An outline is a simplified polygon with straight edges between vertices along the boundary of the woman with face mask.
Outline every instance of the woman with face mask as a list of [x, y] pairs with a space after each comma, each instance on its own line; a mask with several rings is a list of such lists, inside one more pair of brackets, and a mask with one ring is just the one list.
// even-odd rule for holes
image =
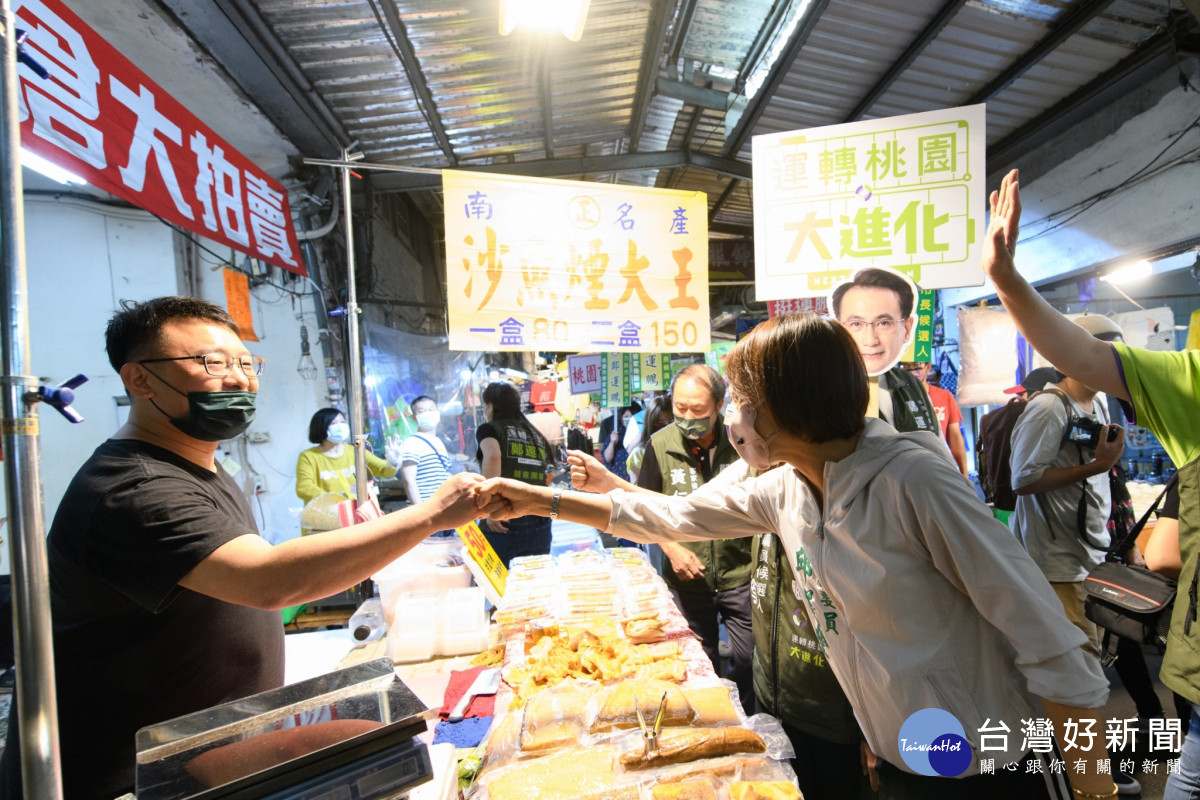
[[[306, 503], [322, 494], [331, 493], [354, 497], [356, 481], [355, 456], [349, 426], [343, 413], [335, 408], [323, 408], [316, 412], [310, 421], [309, 441], [317, 445], [299, 453], [296, 470], [296, 495]], [[387, 447], [387, 460], [381, 459], [368, 451], [365, 456], [368, 470], [373, 477], [392, 477], [397, 473], [400, 455], [399, 443], [389, 443]]]
[[[794, 576], [793, 595], [814, 623], [810, 629], [847, 697], [866, 742], [865, 763], [872, 766], [883, 800], [920, 797], [959, 800], [994, 798], [1111, 798], [1118, 794], [1102, 736], [1083, 742], [1071, 736], [1072, 722], [1081, 729], [1103, 729], [1098, 717], [1108, 698], [1108, 682], [1097, 661], [1081, 648], [1085, 637], [1064, 615], [1059, 601], [1035, 563], [964, 481], [943, 442], [928, 432], [899, 433], [882, 420], [866, 417], [869, 396], [866, 369], [853, 336], [833, 320], [813, 314], [788, 314], [762, 322], [737, 344], [725, 361], [733, 399], [725, 419], [740, 460], [688, 495], [671, 497], [621, 489], [593, 495], [490, 479], [478, 487], [478, 507], [491, 506], [493, 516], [549, 514], [637, 541], [701, 541], [776, 532]], [[1019, 735], [992, 737], [991, 730], [1019, 730], [1022, 720], [1042, 719], [1075, 769], [1054, 771], [1048, 761], [1059, 758]], [[593, 489], [588, 459], [570, 455], [574, 486]], [[916, 734], [916, 729], [935, 716], [938, 733]], [[989, 767], [1017, 763], [1015, 771]]]

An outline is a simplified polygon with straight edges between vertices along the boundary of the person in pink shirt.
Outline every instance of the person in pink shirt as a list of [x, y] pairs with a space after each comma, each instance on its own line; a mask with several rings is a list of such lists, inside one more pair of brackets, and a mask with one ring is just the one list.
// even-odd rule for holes
[[942, 436], [947, 443], [962, 475], [968, 476], [968, 462], [965, 442], [961, 428], [962, 414], [953, 394], [941, 387], [930, 385], [927, 380], [931, 365], [927, 362], [905, 362], [900, 365], [911, 374], [920, 380], [928, 393], [937, 414]]

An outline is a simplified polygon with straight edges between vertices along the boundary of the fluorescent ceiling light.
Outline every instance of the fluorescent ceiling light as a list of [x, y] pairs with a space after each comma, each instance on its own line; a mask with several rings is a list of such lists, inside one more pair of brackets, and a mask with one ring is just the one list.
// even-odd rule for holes
[[1118, 268], [1106, 275], [1102, 276], [1102, 280], [1114, 284], [1127, 283], [1144, 278], [1152, 274], [1153, 269], [1148, 260], [1142, 260]]
[[500, 0], [499, 31], [501, 35], [508, 35], [518, 27], [528, 29], [547, 31], [561, 31], [570, 41], [579, 41], [582, 36], [591, 0]]
[[63, 184], [88, 185], [87, 180], [53, 163], [31, 151], [21, 146], [20, 151], [20, 163], [25, 166], [50, 179]]

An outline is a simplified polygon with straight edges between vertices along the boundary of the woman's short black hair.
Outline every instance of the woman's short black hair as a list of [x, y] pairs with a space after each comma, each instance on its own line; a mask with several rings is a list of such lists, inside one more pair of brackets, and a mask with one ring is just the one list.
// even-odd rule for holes
[[764, 402], [780, 427], [805, 441], [820, 443], [851, 437], [862, 430], [868, 402], [868, 385], [865, 367], [856, 342], [841, 323], [806, 311], [773, 318], [759, 324], [732, 349], [726, 362], [726, 373], [737, 401], [754, 405]]
[[314, 444], [319, 444], [327, 438], [327, 430], [333, 419], [340, 415], [344, 415], [342, 411], [336, 408], [329, 407], [318, 410], [313, 416], [310, 421], [309, 432], [309, 441]]

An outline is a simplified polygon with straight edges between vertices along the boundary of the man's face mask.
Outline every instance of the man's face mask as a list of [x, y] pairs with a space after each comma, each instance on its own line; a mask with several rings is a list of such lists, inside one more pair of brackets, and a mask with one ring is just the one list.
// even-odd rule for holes
[[188, 398], [189, 410], [184, 417], [169, 417], [151, 398], [150, 403], [165, 416], [180, 431], [193, 438], [203, 441], [214, 442], [234, 438], [247, 430], [255, 417], [256, 392], [246, 390], [182, 392], [164, 380], [160, 379], [167, 387]]
[[440, 422], [440, 412], [436, 410], [426, 411], [415, 414], [415, 420], [420, 430], [432, 430], [436, 428]]
[[675, 416], [674, 421], [676, 425], [681, 431], [685, 438], [694, 440], [702, 438], [712, 430], [713, 422], [712, 418], [708, 417], [692, 419]]

